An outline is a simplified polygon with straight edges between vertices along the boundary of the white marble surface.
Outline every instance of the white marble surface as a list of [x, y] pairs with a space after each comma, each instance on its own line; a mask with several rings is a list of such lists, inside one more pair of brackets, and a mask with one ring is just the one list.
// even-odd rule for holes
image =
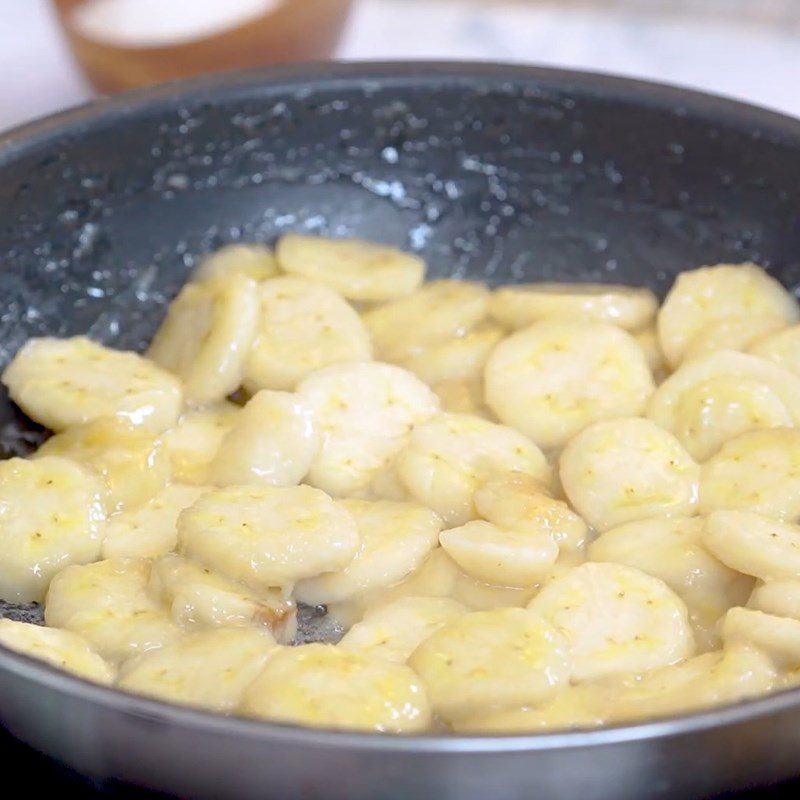
[[[503, 60], [599, 70], [678, 83], [741, 98], [800, 116], [800, 4], [794, 0], [725, 0], [647, 0], [605, 0], [604, 4], [571, 0], [356, 0], [356, 8], [339, 54], [345, 59], [437, 58]], [[0, 0], [0, 64], [5, 79], [0, 83], [0, 129], [87, 99], [92, 95], [60, 37], [47, 0]]]

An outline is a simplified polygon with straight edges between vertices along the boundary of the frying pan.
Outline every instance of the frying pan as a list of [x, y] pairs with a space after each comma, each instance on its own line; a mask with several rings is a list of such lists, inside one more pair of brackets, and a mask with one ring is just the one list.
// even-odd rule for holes
[[[678, 271], [705, 263], [757, 260], [791, 288], [800, 284], [800, 121], [693, 92], [601, 76], [498, 65], [409, 63], [312, 66], [219, 76], [118, 97], [32, 124], [0, 139], [0, 364], [31, 335], [85, 333], [119, 347], [142, 347], [198, 256], [230, 240], [270, 241], [287, 230], [361, 236], [421, 251], [434, 274], [485, 279], [493, 283], [535, 279], [610, 281], [646, 285], [663, 293]], [[800, 690], [706, 713], [596, 731], [498, 737], [382, 736], [306, 729], [228, 718], [135, 697], [89, 684], [0, 647], [0, 720], [15, 736], [99, 781], [116, 779], [183, 796], [214, 798], [369, 800], [518, 798], [604, 800], [693, 797], [772, 782], [800, 773]], [[40, 434], [1, 398], [0, 434], [7, 453], [24, 451]]]

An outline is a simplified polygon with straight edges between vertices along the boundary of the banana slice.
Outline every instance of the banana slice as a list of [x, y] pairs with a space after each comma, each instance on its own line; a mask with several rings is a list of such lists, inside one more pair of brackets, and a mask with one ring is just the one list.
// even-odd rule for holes
[[538, 584], [519, 587], [500, 585], [488, 583], [465, 572], [453, 561], [453, 566], [455, 570], [455, 579], [450, 595], [473, 611], [489, 611], [494, 609], [513, 608], [524, 608], [537, 593], [540, 588]]
[[800, 620], [778, 616], [747, 608], [735, 607], [728, 611], [721, 625], [721, 636], [727, 647], [736, 644], [750, 646], [763, 652], [770, 657], [780, 670], [797, 670], [800, 666]]
[[12, 650], [37, 659], [91, 681], [102, 684], [112, 684], [116, 676], [116, 670], [100, 656], [92, 650], [86, 640], [74, 633], [8, 619], [0, 619], [0, 644]]
[[685, 604], [664, 582], [633, 568], [619, 564], [590, 562], [580, 565], [546, 585], [527, 607], [539, 613], [569, 640], [573, 661], [572, 679], [581, 681], [628, 673], [641, 673], [675, 663], [692, 655], [694, 644]]
[[646, 361], [654, 378], [656, 383], [659, 384], [667, 377], [670, 371], [659, 342], [657, 330], [653, 325], [649, 325], [641, 330], [632, 334], [637, 343], [643, 351]]
[[290, 234], [282, 237], [277, 245], [277, 257], [281, 266], [287, 273], [326, 285], [348, 299], [369, 302], [390, 300], [408, 295], [420, 286], [425, 274], [425, 264], [422, 259], [394, 248], [357, 239], [331, 239]]
[[0, 599], [16, 603], [42, 602], [52, 576], [68, 565], [90, 562], [99, 558], [105, 522], [104, 498], [105, 488], [98, 477], [72, 461], [56, 457], [44, 457], [35, 461], [13, 458], [0, 463]]
[[396, 465], [400, 479], [415, 499], [433, 509], [449, 525], [461, 525], [476, 516], [472, 495], [479, 486], [497, 474], [509, 471], [516, 471], [529, 475], [544, 485], [550, 485], [551, 471], [544, 455], [534, 443], [512, 428], [467, 415], [441, 414], [426, 422], [417, 425], [412, 432], [407, 446], [398, 455]]
[[486, 317], [488, 310], [489, 291], [483, 284], [456, 280], [438, 280], [426, 283], [420, 290], [407, 297], [384, 304], [366, 312], [362, 318], [371, 336], [377, 354], [385, 360], [405, 364], [408, 359], [432, 346], [464, 336]]
[[717, 511], [708, 515], [702, 533], [703, 543], [714, 555], [731, 568], [765, 581], [800, 578], [800, 526], [781, 522], [753, 512], [752, 511]]
[[114, 663], [119, 663], [136, 654], [156, 649], [180, 639], [183, 633], [160, 605], [149, 595], [147, 588], [151, 562], [141, 559], [113, 558], [82, 566], [74, 565], [62, 570], [52, 581], [46, 598], [45, 619], [47, 625], [68, 630], [83, 636], [100, 655]]
[[361, 652], [374, 657], [397, 663], [405, 663], [416, 648], [438, 629], [466, 613], [466, 607], [457, 601], [442, 597], [416, 597], [410, 596], [369, 610], [362, 621], [350, 628], [338, 645], [342, 649]]
[[753, 579], [729, 568], [708, 552], [702, 542], [703, 518], [655, 518], [629, 522], [604, 533], [589, 546], [588, 555], [591, 561], [620, 563], [640, 570], [665, 582], [687, 605], [698, 644], [709, 650], [717, 644], [715, 625], [728, 608], [745, 603], [753, 587]]
[[658, 314], [658, 328], [662, 348], [670, 364], [674, 367], [680, 363], [693, 340], [706, 324], [738, 318], [778, 318], [789, 324], [798, 320], [800, 313], [795, 298], [762, 269], [753, 263], [736, 265], [724, 264], [680, 273]]
[[752, 343], [749, 349], [750, 353], [775, 363], [797, 376], [800, 376], [800, 325], [793, 325], [758, 339]]
[[493, 292], [489, 305], [490, 315], [502, 324], [519, 330], [542, 320], [555, 320], [567, 322], [601, 322], [615, 325], [628, 330], [635, 330], [649, 324], [655, 317], [659, 302], [653, 292], [647, 289], [619, 285], [554, 283], [543, 282], [500, 287]]
[[169, 456], [173, 480], [184, 484], [201, 485], [207, 483], [208, 469], [212, 461], [218, 452], [225, 435], [234, 427], [240, 408], [227, 400], [204, 409], [190, 411], [182, 415], [175, 426], [164, 433], [161, 438]]
[[220, 278], [227, 279], [237, 276], [243, 276], [259, 282], [278, 276], [281, 272], [276, 259], [269, 247], [256, 244], [230, 244], [205, 257], [193, 273], [191, 280], [195, 282], [213, 281]]
[[758, 583], [747, 603], [748, 607], [768, 614], [800, 620], [800, 579], [778, 579]]
[[443, 411], [452, 413], [467, 414], [495, 422], [496, 418], [492, 411], [484, 404], [483, 379], [467, 381], [445, 381], [430, 385], [439, 399]]
[[375, 472], [366, 495], [367, 499], [378, 499], [399, 502], [406, 502], [412, 499], [408, 491], [398, 475], [395, 456]]
[[440, 536], [441, 545], [459, 566], [470, 575], [489, 584], [522, 588], [532, 586], [545, 578], [555, 563], [560, 549], [551, 534], [546, 531], [532, 532], [501, 528], [482, 520], [474, 520], [462, 526], [443, 531]]
[[685, 363], [657, 389], [648, 406], [647, 415], [660, 426], [674, 434], [695, 459], [703, 461], [711, 456], [728, 440], [748, 430], [800, 424], [800, 379], [778, 365], [755, 356], [728, 350], [721, 350]]
[[62, 432], [47, 440], [32, 458], [57, 456], [69, 458], [90, 468], [102, 476], [107, 486], [106, 507], [110, 510], [134, 509], [149, 501], [165, 487], [170, 479], [170, 464], [168, 455], [160, 440], [145, 430], [131, 426], [127, 421], [111, 417], [98, 419]]
[[123, 690], [169, 702], [198, 707], [220, 712], [232, 712], [239, 706], [244, 691], [262, 670], [277, 646], [272, 636], [265, 630], [245, 629], [239, 628], [202, 631], [188, 636], [159, 650], [148, 652], [133, 658], [122, 665], [118, 688]]
[[785, 319], [773, 317], [745, 317], [729, 319], [716, 320], [703, 326], [691, 341], [683, 358], [686, 361], [720, 350], [731, 350], [747, 352], [750, 345], [758, 339], [763, 336], [785, 328], [786, 324]]
[[600, 323], [586, 324], [543, 321], [513, 335], [497, 345], [488, 360], [485, 373], [485, 392], [487, 404], [505, 424], [515, 427], [542, 447], [559, 447], [592, 422], [615, 417], [634, 416], [642, 413], [654, 387], [653, 380], [641, 349], [630, 335], [617, 327]]
[[177, 543], [177, 519], [182, 510], [190, 506], [206, 492], [210, 490], [210, 487], [170, 484], [143, 506], [132, 511], [124, 511], [113, 516], [108, 521], [101, 553], [102, 558], [128, 557], [135, 558], [155, 558], [174, 550]]
[[418, 568], [437, 545], [438, 535], [442, 527], [441, 521], [433, 512], [417, 504], [383, 501], [351, 500], [340, 501], [339, 505], [351, 515], [358, 529], [361, 546], [354, 558], [340, 570], [302, 581], [295, 586], [295, 595], [301, 602], [312, 605], [343, 601], [360, 594], [396, 584]]
[[173, 425], [177, 419], [182, 405], [182, 391], [179, 380], [136, 353], [111, 350], [82, 337], [68, 339], [39, 338], [28, 341], [5, 370], [2, 377], [11, 397], [28, 416], [50, 429], [58, 431], [102, 417], [117, 416], [133, 424], [158, 433]]
[[260, 591], [275, 587], [287, 587], [300, 579], [342, 569], [350, 563], [359, 550], [360, 540], [356, 524], [350, 514], [321, 491], [307, 486], [286, 487], [242, 486], [208, 492], [178, 518], [179, 548], [181, 553], [226, 576]]
[[268, 629], [278, 641], [288, 644], [294, 640], [297, 626], [295, 602], [284, 597], [279, 590], [269, 590], [256, 595], [245, 586], [230, 580], [210, 569], [171, 552], [156, 560], [152, 565], [148, 586], [151, 596], [170, 609], [173, 620], [185, 628], [258, 626]]
[[308, 482], [334, 496], [346, 496], [367, 490], [373, 478], [401, 450], [412, 427], [429, 419], [439, 410], [438, 398], [416, 376], [396, 366], [375, 362], [335, 365], [308, 376], [297, 389], [301, 398], [311, 409], [324, 439], [322, 448], [308, 475]]
[[471, 716], [485, 709], [500, 709], [542, 702], [554, 694], [559, 686], [568, 683], [571, 668], [568, 642], [559, 632], [536, 613], [525, 609], [508, 608], [463, 615], [440, 628], [414, 651], [408, 663], [425, 682], [435, 712], [449, 722]]
[[209, 469], [209, 481], [219, 487], [240, 484], [264, 484], [278, 486], [297, 485], [307, 474], [321, 447], [321, 438], [311, 410], [298, 396], [290, 393], [264, 390], [253, 396], [239, 414], [233, 427], [225, 436]]
[[570, 503], [592, 527], [601, 532], [625, 522], [657, 516], [690, 516], [696, 513], [700, 468], [672, 435], [647, 419], [629, 418], [595, 423], [585, 429], [568, 443], [560, 458], [560, 479]]
[[244, 387], [252, 394], [262, 389], [293, 390], [300, 381], [311, 372], [334, 363], [354, 361], [369, 361], [372, 355], [369, 336], [357, 313], [343, 298], [327, 287], [298, 278], [282, 277], [265, 282], [258, 287], [261, 307], [257, 333], [244, 366]]
[[298, 647], [282, 649], [272, 656], [261, 673], [245, 692], [241, 710], [245, 715], [277, 721], [317, 727], [360, 730], [388, 733], [412, 733], [426, 730], [433, 720], [424, 685], [408, 667], [355, 652], [349, 652], [331, 645], [312, 644]]
[[473, 499], [478, 515], [499, 527], [535, 534], [546, 532], [554, 539], [560, 550], [569, 553], [583, 550], [588, 539], [588, 527], [582, 518], [573, 512], [566, 503], [550, 496], [538, 480], [520, 472], [508, 472], [496, 476], [485, 483], [475, 492]]
[[800, 430], [792, 427], [749, 431], [729, 441], [702, 466], [700, 485], [700, 509], [704, 512], [727, 509], [739, 509], [753, 511], [778, 519], [794, 521], [800, 518]]

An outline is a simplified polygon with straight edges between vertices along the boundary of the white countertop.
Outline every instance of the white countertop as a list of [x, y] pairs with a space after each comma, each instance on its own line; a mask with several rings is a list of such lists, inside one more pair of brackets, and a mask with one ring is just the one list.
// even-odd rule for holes
[[[677, 83], [733, 96], [800, 116], [800, 5], [792, 0], [761, 0], [750, 4], [729, 0], [674, 0], [671, 12], [658, 0], [606, 0], [602, 9], [589, 0], [383, 0], [356, 0], [356, 9], [339, 54], [350, 59], [436, 58], [502, 60], [598, 70]], [[0, 87], [0, 129], [88, 99], [92, 94], [73, 62], [52, 17], [49, 0], [0, 0], [0, 63], [6, 76]]]

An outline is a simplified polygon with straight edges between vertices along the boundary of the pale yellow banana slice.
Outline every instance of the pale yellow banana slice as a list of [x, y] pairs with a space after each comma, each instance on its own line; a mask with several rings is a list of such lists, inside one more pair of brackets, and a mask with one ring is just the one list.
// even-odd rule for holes
[[800, 325], [794, 325], [758, 339], [752, 343], [749, 349], [750, 353], [778, 364], [796, 376], [800, 376]]
[[536, 594], [540, 588], [538, 584], [521, 587], [507, 586], [488, 583], [467, 573], [453, 562], [455, 569], [455, 577], [451, 596], [472, 610], [479, 611], [490, 611], [494, 609], [513, 608], [524, 608]]
[[40, 660], [90, 681], [102, 684], [112, 684], [116, 676], [116, 670], [92, 649], [84, 638], [72, 632], [6, 619], [0, 619], [0, 644], [12, 650]]
[[351, 515], [321, 491], [307, 486], [286, 487], [242, 486], [216, 490], [206, 494], [180, 515], [178, 520], [179, 546], [181, 553], [226, 576], [261, 591], [274, 587], [288, 587], [299, 579], [344, 568], [358, 552], [360, 541], [356, 524]]
[[272, 656], [261, 673], [246, 691], [240, 710], [246, 715], [280, 722], [319, 727], [360, 730], [387, 733], [412, 733], [427, 730], [433, 719], [424, 684], [408, 667], [330, 645], [312, 644], [298, 647], [282, 649]]
[[259, 318], [259, 301], [256, 281], [241, 274], [232, 274], [221, 279], [187, 284], [173, 301], [148, 350], [148, 357], [160, 366], [178, 376], [183, 383], [185, 399], [190, 405], [201, 406], [222, 400], [242, 384], [244, 362], [255, 336]]
[[653, 292], [647, 289], [619, 285], [554, 283], [543, 282], [500, 287], [493, 292], [489, 306], [491, 315], [502, 324], [519, 330], [544, 319], [568, 322], [599, 322], [611, 324], [630, 330], [642, 328], [654, 319], [659, 303]]
[[233, 427], [224, 437], [207, 473], [209, 482], [219, 486], [242, 484], [264, 484], [278, 486], [289, 486], [299, 484], [310, 469], [321, 447], [321, 437], [310, 408], [299, 396], [291, 393], [263, 390], [252, 397], [240, 412]]
[[267, 628], [281, 643], [292, 643], [296, 632], [296, 607], [294, 601], [285, 598], [279, 590], [269, 590], [256, 594], [243, 585], [231, 580], [208, 568], [171, 552], [153, 562], [149, 579], [148, 590], [152, 596], [170, 610], [173, 620], [185, 628], [254, 626]]
[[133, 424], [158, 433], [173, 425], [177, 419], [182, 405], [182, 389], [178, 379], [138, 354], [109, 349], [82, 337], [61, 340], [50, 338], [30, 339], [2, 374], [2, 381], [8, 388], [10, 396], [29, 417], [51, 429], [57, 431], [102, 417], [118, 416]]
[[800, 620], [800, 579], [778, 579], [758, 583], [747, 603], [747, 607], [773, 615]]
[[138, 655], [122, 665], [118, 685], [122, 690], [170, 702], [203, 708], [224, 713], [234, 711], [239, 705], [244, 691], [260, 673], [277, 646], [273, 637], [265, 630], [236, 628], [203, 631], [192, 634], [159, 650]]
[[453, 413], [467, 414], [483, 418], [493, 422], [498, 420], [493, 412], [485, 405], [482, 378], [480, 380], [462, 381], [445, 381], [430, 385], [439, 399], [443, 411]]
[[721, 625], [721, 637], [727, 646], [738, 644], [750, 646], [761, 651], [770, 657], [780, 670], [797, 670], [800, 666], [800, 620], [770, 614], [749, 608], [735, 607], [728, 611]]
[[716, 320], [704, 325], [690, 342], [683, 359], [685, 361], [723, 349], [747, 352], [751, 344], [761, 337], [782, 329], [786, 327], [786, 321], [779, 317], [743, 317], [730, 319]]
[[176, 484], [168, 485], [143, 506], [133, 510], [121, 512], [112, 516], [108, 521], [101, 551], [102, 558], [124, 557], [141, 558], [154, 558], [173, 551], [177, 543], [177, 519], [181, 511], [191, 505], [211, 487]]
[[309, 483], [335, 496], [347, 496], [366, 490], [374, 477], [404, 446], [409, 432], [414, 425], [424, 422], [439, 411], [439, 402], [431, 390], [411, 373], [392, 365], [374, 362], [335, 365], [311, 374], [298, 387], [299, 396], [311, 408], [323, 438], [322, 448], [308, 475]]
[[302, 581], [295, 586], [295, 596], [302, 602], [311, 605], [339, 602], [373, 590], [392, 586], [419, 568], [436, 546], [442, 522], [432, 511], [418, 504], [349, 499], [338, 504], [349, 513], [357, 526], [361, 545], [355, 557], [342, 569]]
[[438, 513], [448, 525], [461, 525], [476, 516], [472, 495], [483, 483], [499, 473], [517, 471], [531, 476], [544, 485], [549, 485], [552, 474], [546, 458], [536, 445], [525, 436], [512, 428], [468, 415], [442, 414], [414, 428], [407, 446], [398, 454], [396, 465], [398, 475], [412, 496]]
[[280, 269], [273, 253], [268, 247], [256, 244], [229, 244], [202, 259], [191, 278], [192, 282], [203, 282], [211, 280], [232, 278], [234, 276], [243, 276], [258, 282], [273, 278], [280, 274]]
[[753, 512], [732, 510], [728, 511], [717, 511], [708, 515], [702, 533], [703, 543], [714, 555], [731, 568], [766, 581], [800, 578], [800, 526], [786, 523]]
[[52, 581], [46, 598], [45, 619], [49, 626], [66, 629], [83, 636], [100, 655], [114, 663], [118, 663], [136, 654], [156, 649], [178, 640], [185, 634], [147, 590], [151, 562], [143, 559], [113, 558], [82, 566], [74, 565], [62, 570]]
[[85, 424], [76, 426], [60, 433], [47, 440], [34, 455], [35, 459], [47, 456], [66, 457], [85, 465], [101, 475], [107, 486], [106, 505], [109, 511], [136, 508], [147, 502], [163, 489], [170, 479], [170, 464], [168, 455], [160, 439], [145, 430], [132, 426], [125, 420], [110, 417], [97, 419]]
[[668, 375], [670, 371], [659, 342], [657, 330], [653, 325], [649, 325], [641, 330], [632, 334], [637, 343], [643, 351], [646, 361], [657, 384], [661, 383]]
[[208, 467], [218, 452], [223, 438], [233, 428], [241, 408], [230, 402], [224, 401], [204, 409], [189, 411], [181, 416], [176, 425], [165, 432], [161, 438], [169, 456], [173, 480], [184, 484], [201, 485], [207, 483]]
[[425, 274], [425, 262], [420, 258], [395, 248], [358, 239], [335, 239], [289, 234], [280, 238], [276, 253], [280, 265], [287, 273], [327, 285], [346, 298], [358, 301], [386, 301], [408, 295], [420, 286]]
[[544, 321], [518, 332], [497, 345], [488, 359], [485, 374], [485, 394], [487, 403], [504, 423], [516, 428], [545, 448], [560, 447], [587, 425], [599, 420], [641, 414], [654, 388], [653, 379], [641, 348], [628, 333], [614, 326], [601, 323], [568, 323]]
[[800, 378], [779, 366], [759, 357], [728, 350], [720, 350], [685, 363], [659, 387], [649, 403], [646, 415], [663, 428], [673, 433], [696, 460], [703, 461], [710, 457], [728, 440], [749, 430], [800, 424]]
[[400, 479], [396, 466], [396, 456], [386, 463], [374, 473], [366, 497], [370, 499], [376, 499], [389, 500], [397, 502], [406, 502], [412, 499], [407, 489]]
[[750, 431], [730, 440], [702, 466], [700, 485], [700, 509], [704, 512], [726, 509], [750, 510], [779, 519], [794, 521], [800, 518], [800, 428], [773, 428]]
[[558, 686], [568, 683], [571, 667], [568, 641], [557, 630], [536, 613], [527, 609], [506, 608], [463, 615], [440, 628], [414, 651], [408, 663], [424, 680], [435, 712], [449, 722], [471, 716], [484, 709], [501, 709], [542, 702], [555, 693]]
[[680, 273], [658, 314], [658, 328], [662, 348], [670, 364], [674, 367], [680, 363], [692, 341], [706, 324], [730, 319], [766, 317], [783, 319], [787, 325], [797, 321], [800, 316], [797, 303], [793, 296], [761, 268], [751, 263], [737, 265], [725, 264]]
[[700, 468], [675, 437], [649, 420], [638, 418], [626, 418], [595, 423], [585, 429], [570, 441], [561, 455], [560, 464], [561, 483], [571, 504], [591, 526], [600, 532], [630, 521], [657, 516], [691, 516], [696, 513]]
[[419, 597], [409, 596], [369, 610], [362, 621], [357, 623], [347, 632], [338, 645], [342, 649], [363, 652], [371, 656], [398, 663], [405, 663], [416, 648], [439, 628], [466, 613], [467, 608], [455, 600], [444, 597]]
[[589, 562], [574, 568], [546, 585], [527, 607], [539, 614], [569, 639], [573, 661], [573, 679], [581, 681], [628, 673], [641, 673], [678, 662], [694, 654], [694, 644], [685, 604], [664, 582], [637, 569], [619, 564]]
[[42, 601], [51, 579], [58, 571], [71, 564], [87, 563], [99, 558], [106, 517], [104, 506], [105, 488], [100, 478], [71, 460], [55, 457], [44, 457], [35, 461], [13, 458], [0, 463], [0, 598], [9, 602], [25, 603]]
[[372, 355], [369, 335], [355, 310], [341, 297], [328, 287], [295, 277], [282, 277], [265, 282], [258, 287], [261, 307], [256, 336], [244, 366], [244, 386], [251, 393], [264, 389], [292, 390], [309, 373], [334, 363], [370, 360]]

